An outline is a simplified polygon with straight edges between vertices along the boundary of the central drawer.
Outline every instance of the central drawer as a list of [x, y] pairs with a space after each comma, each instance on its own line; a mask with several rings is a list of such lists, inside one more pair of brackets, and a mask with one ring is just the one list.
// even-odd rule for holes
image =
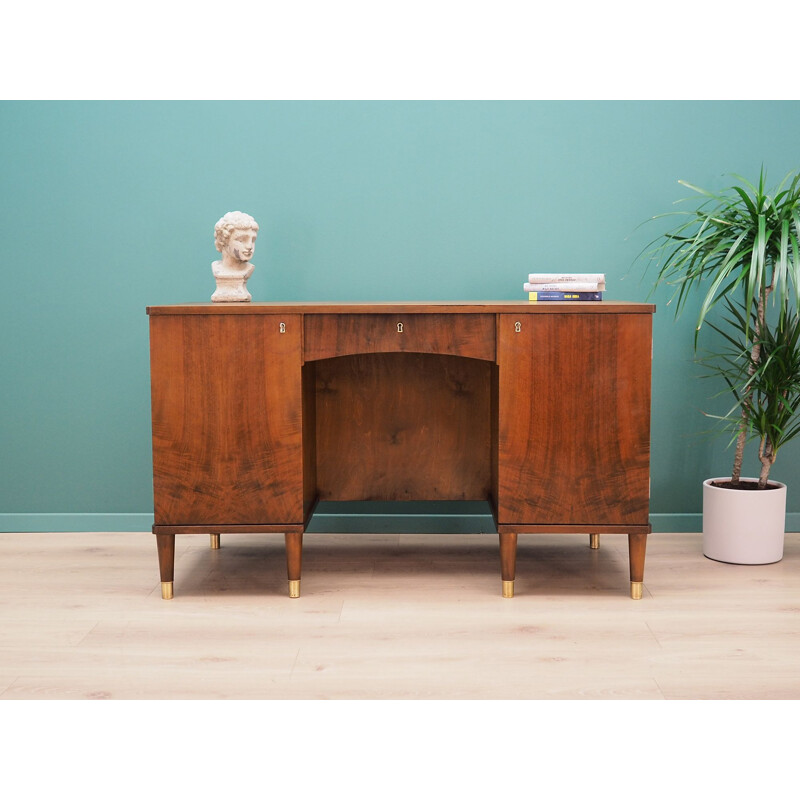
[[398, 352], [411, 352], [450, 355], [495, 361], [495, 314], [429, 314], [381, 313], [377, 314], [304, 314], [304, 359], [308, 361], [365, 353]]

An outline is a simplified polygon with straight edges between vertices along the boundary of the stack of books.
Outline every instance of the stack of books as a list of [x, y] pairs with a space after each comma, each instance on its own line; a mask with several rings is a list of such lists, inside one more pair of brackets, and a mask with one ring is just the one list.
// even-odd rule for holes
[[605, 274], [599, 273], [533, 273], [528, 275], [528, 281], [524, 285], [524, 291], [528, 292], [530, 302], [558, 301], [570, 300], [575, 301], [602, 301], [602, 294], [605, 289]]

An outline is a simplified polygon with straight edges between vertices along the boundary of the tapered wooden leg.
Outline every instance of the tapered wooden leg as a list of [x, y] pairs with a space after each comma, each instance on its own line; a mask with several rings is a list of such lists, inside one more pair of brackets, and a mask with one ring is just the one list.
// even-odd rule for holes
[[303, 533], [285, 533], [285, 544], [287, 560], [287, 567], [289, 586], [289, 598], [296, 598], [300, 596], [300, 584], [302, 561], [302, 545]]
[[642, 533], [628, 534], [631, 590], [631, 598], [637, 600], [642, 599], [643, 589], [643, 579], [647, 538], [648, 534]]
[[513, 598], [514, 594], [514, 587], [517, 543], [517, 533], [499, 533], [502, 586], [502, 596], [505, 598]]
[[169, 600], [173, 598], [174, 564], [175, 542], [175, 534], [168, 534], [156, 533], [158, 557], [161, 581], [162, 599]]
[[590, 545], [589, 545], [591, 549], [599, 549], [600, 545], [600, 533], [594, 533], [589, 535], [590, 541]]
[[220, 549], [220, 534], [216, 533], [212, 533], [210, 536], [210, 549]]

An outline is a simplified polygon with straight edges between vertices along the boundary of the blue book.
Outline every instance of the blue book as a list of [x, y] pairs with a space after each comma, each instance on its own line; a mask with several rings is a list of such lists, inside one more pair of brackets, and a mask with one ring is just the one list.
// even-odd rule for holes
[[538, 292], [529, 292], [529, 302], [566, 301], [601, 301], [603, 293], [599, 291], [593, 292], [578, 292], [556, 291], [542, 291]]

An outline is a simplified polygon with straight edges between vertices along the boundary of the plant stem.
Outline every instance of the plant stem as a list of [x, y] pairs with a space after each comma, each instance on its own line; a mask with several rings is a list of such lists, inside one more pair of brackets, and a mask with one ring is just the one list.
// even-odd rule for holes
[[771, 467], [775, 460], [775, 454], [772, 448], [772, 442], [768, 439], [762, 438], [759, 448], [759, 458], [762, 464], [758, 485], [758, 489], [764, 489], [768, 481], [768, 478]]
[[743, 461], [743, 457], [746, 440], [748, 413], [747, 406], [743, 403], [741, 414], [742, 419], [736, 443], [734, 462], [732, 471], [731, 482], [732, 486], [738, 486], [740, 480]]
[[[750, 353], [748, 369], [748, 378], [752, 377], [757, 369], [761, 352], [761, 334], [765, 321], [767, 300], [774, 287], [774, 269], [770, 286], [763, 288], [758, 301], [756, 321], [754, 327], [754, 343]], [[736, 444], [734, 463], [731, 478], [731, 484], [737, 487], [740, 481], [744, 450], [747, 436], [749, 414], [751, 409], [750, 399], [752, 395], [752, 384], [743, 393], [740, 429]], [[767, 475], [772, 462], [766, 468]], [[760, 478], [758, 487], [763, 488]], [[762, 477], [765, 470], [762, 466]], [[767, 480], [764, 476], [764, 486]]]

